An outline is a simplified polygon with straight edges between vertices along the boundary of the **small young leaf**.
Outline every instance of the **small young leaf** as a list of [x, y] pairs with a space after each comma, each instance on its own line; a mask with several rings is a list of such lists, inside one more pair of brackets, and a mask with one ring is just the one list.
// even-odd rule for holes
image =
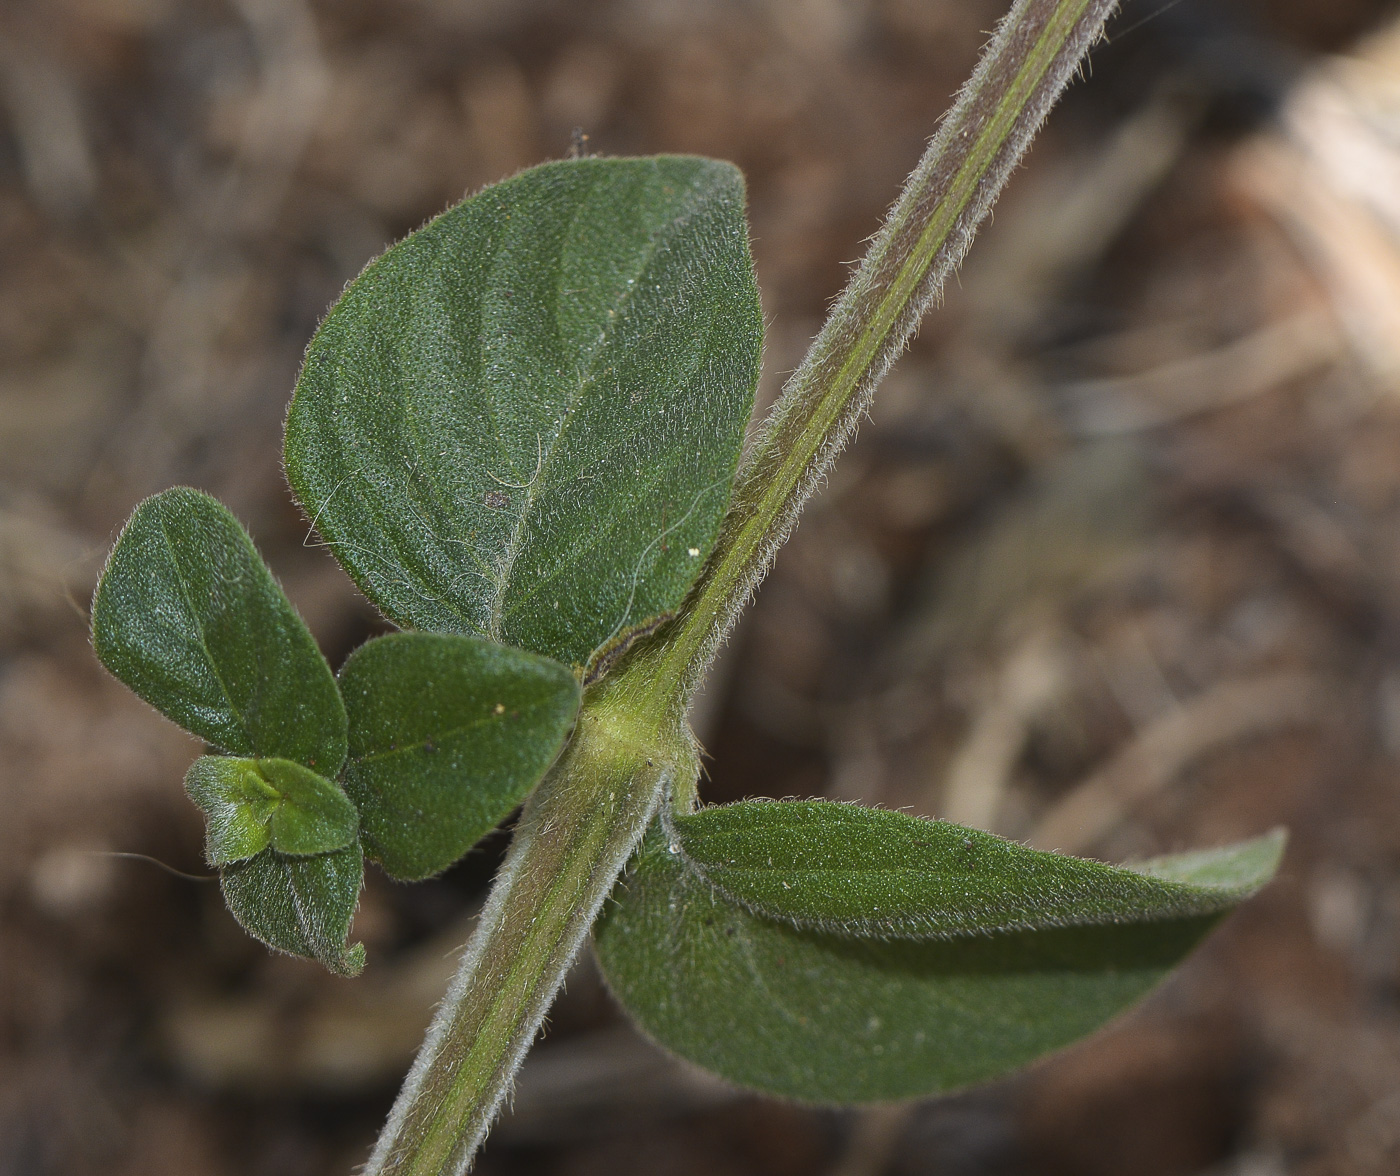
[[732, 165], [691, 157], [567, 160], [535, 167], [466, 200], [389, 250], [354, 282], [322, 323], [308, 350], [287, 422], [286, 467], [295, 494], [365, 595], [403, 627], [487, 636], [577, 666], [679, 604], [713, 544], [742, 445], [758, 374], [763, 321], [746, 238], [743, 179]]
[[[679, 849], [697, 873], [750, 911], [815, 929], [867, 936], [932, 938], [1019, 929], [1185, 917], [1227, 910], [1256, 889], [1275, 867], [1284, 845], [1281, 831], [1223, 852], [1190, 855], [1197, 866], [1193, 873], [1150, 862], [1137, 871], [1046, 852], [948, 822], [924, 820], [903, 813], [828, 802], [755, 801], [708, 809], [672, 820]], [[1221, 868], [1222, 859], [1235, 863], [1234, 871]]]
[[340, 684], [350, 718], [346, 787], [360, 808], [365, 848], [393, 877], [421, 879], [447, 868], [520, 803], [556, 757], [572, 725], [579, 703], [579, 687], [570, 669], [553, 660], [480, 639], [451, 634], [400, 633], [372, 640], [354, 652], [341, 671]]
[[185, 790], [206, 817], [206, 858], [211, 866], [221, 866], [250, 858], [267, 848], [271, 841], [270, 824], [272, 815], [282, 799], [257, 769], [257, 761], [243, 758], [203, 756], [192, 764], [185, 778]]
[[357, 903], [363, 875], [363, 854], [357, 841], [334, 852], [303, 856], [289, 856], [270, 847], [252, 858], [222, 868], [221, 883], [227, 906], [239, 923], [252, 935], [277, 950], [317, 959], [334, 972], [352, 977], [362, 969], [365, 955], [363, 945], [347, 946], [348, 931]]
[[598, 958], [612, 991], [643, 1030], [661, 1045], [743, 1087], [808, 1102], [844, 1104], [905, 1099], [953, 1090], [1009, 1072], [1096, 1029], [1149, 991], [1219, 919], [1219, 914], [921, 940], [859, 938], [810, 930], [750, 913], [696, 874], [667, 835], [655, 827], [595, 930]]
[[354, 840], [358, 829], [358, 816], [355, 806], [338, 785], [292, 761], [280, 759], [264, 759], [257, 761], [258, 770], [282, 798], [270, 819], [271, 844], [276, 850], [288, 855], [311, 855], [342, 849]]
[[174, 488], [141, 503], [121, 533], [97, 588], [92, 613], [94, 647], [101, 662], [132, 690], [171, 719], [213, 745], [236, 755], [287, 758], [330, 777], [338, 773], [346, 755], [346, 718], [332, 674], [308, 630], [270, 574], [242, 527], [227, 509], [210, 496], [188, 488]]
[[355, 807], [339, 786], [292, 761], [276, 759], [259, 760], [205, 756], [194, 762], [186, 777], [186, 790], [207, 817], [206, 857], [211, 865], [223, 865], [252, 857], [269, 845], [287, 855], [310, 855], [341, 849], [353, 842], [359, 825]]

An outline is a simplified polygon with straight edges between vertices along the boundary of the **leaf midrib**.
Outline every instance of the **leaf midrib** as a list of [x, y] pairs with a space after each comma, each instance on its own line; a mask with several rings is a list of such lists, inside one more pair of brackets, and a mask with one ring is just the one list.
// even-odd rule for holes
[[[880, 876], [893, 880], [907, 878], [917, 882], [930, 876], [914, 867], [901, 869], [850, 867], [817, 867], [792, 869], [756, 867], [703, 866], [691, 859], [694, 869], [709, 882], [741, 902], [747, 901], [734, 894], [724, 880], [726, 874], [781, 875], [798, 883], [840, 881], [853, 875]], [[1237, 902], [1250, 892], [1249, 888], [1201, 887], [1144, 878], [1148, 885], [1141, 897], [1161, 901], [1139, 912], [1150, 917], [1160, 913], [1175, 914], [1187, 909], [1204, 913]], [[1048, 891], [1050, 887], [1030, 887], [1010, 892], [1017, 900], [1000, 906], [989, 905], [987, 909], [1011, 910], [1035, 898], [1035, 890]], [[871, 916], [882, 919], [923, 918], [928, 916], [918, 912], [892, 912], [888, 915]], [[955, 875], [936, 875], [940, 883], [954, 886], [961, 880]], [[994, 885], [979, 887], [981, 893], [994, 897], [1000, 892]], [[1112, 901], [1115, 895], [1107, 892], [1090, 897], [1095, 901]], [[1103, 914], [1115, 917], [1124, 911], [1104, 909]]]
[[246, 738], [249, 749], [256, 752], [252, 734], [242, 713], [233, 700], [229, 688], [209, 647], [204, 625], [190, 595], [185, 573], [174, 544], [168, 532], [163, 512], [157, 514], [157, 525], [176, 572], [176, 579], [182, 597], [193, 621], [201, 649], [232, 715]]
[[[630, 284], [626, 284], [612, 308], [616, 313], [610, 317], [605, 314], [601, 331], [587, 354], [587, 362], [575, 384], [555, 432], [544, 452], [535, 474], [527, 485], [525, 497], [516, 524], [507, 540], [498, 569], [498, 578], [488, 612], [488, 635], [499, 641], [508, 613], [506, 602], [514, 566], [525, 544], [527, 522], [541, 490], [548, 482], [546, 475], [551, 463], [563, 447], [562, 443], [586, 390], [597, 383], [596, 364], [600, 356], [606, 353], [608, 342], [625, 317], [623, 311], [640, 285], [640, 279], [648, 270], [661, 244], [672, 237], [682, 223], [690, 218], [698, 204], [696, 187], [690, 186], [663, 226], [651, 236]], [[572, 240], [585, 203], [581, 198], [571, 216], [567, 239]], [[556, 311], [562, 296], [562, 287], [555, 286], [553, 305]], [[557, 284], [564, 279], [561, 266], [556, 275]], [[652, 163], [653, 174], [660, 170]], [[597, 184], [596, 179], [590, 187], [590, 193]]]
[[446, 743], [459, 736], [495, 722], [503, 721], [504, 716], [488, 715], [482, 718], [471, 721], [449, 730], [439, 738], [427, 738], [380, 752], [372, 752], [358, 756], [350, 755], [350, 761], [356, 765], [380, 762], [399, 755], [422, 751], [428, 746]]
[[[1094, 926], [1177, 919], [1218, 913], [1239, 901], [1251, 891], [1194, 887], [1190, 884], [1142, 877], [1146, 882], [1154, 883], [1169, 895], [1185, 900], [1182, 907], [1163, 907], [1135, 918], [1129, 913], [1107, 911], [1036, 921], [1011, 920], [989, 927], [979, 927], [962, 918], [940, 927], [935, 922], [936, 915], [917, 913], [864, 917], [777, 914], [764, 910], [765, 903], [738, 895], [717, 878], [726, 868], [721, 864], [712, 871], [685, 849], [683, 835], [673, 827], [667, 830], [677, 863], [697, 881], [711, 888], [740, 909], [762, 918], [813, 931], [842, 932], [866, 936], [927, 926], [926, 938], [964, 938], [969, 935], [1016, 933], [1079, 926]], [[751, 872], [814, 876], [838, 879], [850, 873], [916, 874], [916, 869], [894, 870], [886, 868], [817, 868], [793, 871], [777, 867], [744, 867]]]

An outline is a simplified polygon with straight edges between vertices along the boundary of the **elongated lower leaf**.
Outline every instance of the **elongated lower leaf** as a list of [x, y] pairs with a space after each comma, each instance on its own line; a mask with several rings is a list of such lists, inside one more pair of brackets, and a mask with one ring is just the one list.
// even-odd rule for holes
[[188, 488], [174, 488], [141, 503], [121, 533], [97, 588], [92, 613], [92, 640], [99, 659], [119, 679], [166, 716], [214, 746], [237, 755], [285, 758], [330, 777], [339, 773], [346, 750], [346, 717], [330, 670], [310, 634], [232, 514], [212, 497]]
[[1232, 849], [1192, 855], [1184, 877], [1178, 859], [1162, 859], [1134, 870], [1046, 852], [948, 822], [919, 819], [905, 813], [827, 802], [749, 801], [673, 818], [674, 844], [695, 872], [751, 911], [807, 927], [850, 934], [918, 938], [1096, 923], [1130, 922], [1208, 914], [1228, 909], [1258, 888], [1274, 869], [1284, 846], [1281, 831]]
[[253, 936], [272, 947], [288, 953], [317, 959], [333, 972], [352, 977], [362, 969], [365, 955], [363, 945], [347, 946], [349, 927], [355, 911], [363, 876], [363, 855], [358, 841], [340, 850], [310, 856], [289, 856], [269, 847], [251, 859], [226, 866], [221, 871], [221, 884], [227, 906], [239, 923]]
[[572, 671], [554, 660], [479, 639], [451, 634], [404, 633], [372, 640], [350, 656], [339, 677], [350, 719], [346, 787], [360, 808], [366, 852], [396, 878], [417, 879], [445, 870], [520, 803], [556, 757], [575, 719], [580, 691]]
[[598, 957], [610, 988], [642, 1029], [661, 1045], [741, 1086], [807, 1102], [842, 1104], [895, 1100], [949, 1091], [1014, 1070], [1091, 1032], [1148, 992], [1218, 920], [1219, 914], [967, 935], [950, 939], [883, 939], [826, 933], [753, 914], [698, 875], [666, 833], [655, 827], [595, 930]]
[[757, 382], [762, 322], [748, 249], [742, 177], [734, 166], [695, 157], [585, 159], [544, 164], [482, 191], [431, 222], [370, 265], [329, 313], [311, 344], [287, 420], [286, 468], [296, 495], [344, 566], [372, 601], [404, 627], [486, 636], [578, 665], [679, 604], [710, 550], [727, 502]]

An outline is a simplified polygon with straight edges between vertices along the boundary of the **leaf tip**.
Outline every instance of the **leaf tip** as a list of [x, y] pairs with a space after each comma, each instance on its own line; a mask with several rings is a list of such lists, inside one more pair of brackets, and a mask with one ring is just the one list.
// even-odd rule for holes
[[363, 943], [355, 943], [348, 946], [338, 960], [321, 960], [333, 974], [346, 978], [356, 978], [363, 971], [366, 961], [366, 950]]
[[1275, 876], [1287, 846], [1289, 830], [1279, 826], [1260, 836], [1217, 848], [1170, 855], [1132, 864], [1128, 868], [1153, 877], [1215, 890], [1232, 892], [1242, 899], [1256, 893]]

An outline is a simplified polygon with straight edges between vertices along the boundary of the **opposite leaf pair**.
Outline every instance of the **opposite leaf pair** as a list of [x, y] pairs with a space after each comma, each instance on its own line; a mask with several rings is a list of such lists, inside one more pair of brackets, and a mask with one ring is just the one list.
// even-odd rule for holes
[[206, 856], [219, 870], [228, 907], [250, 932], [276, 948], [317, 958], [336, 971], [354, 974], [363, 964], [363, 947], [345, 943], [361, 885], [364, 851], [398, 878], [423, 878], [452, 864], [520, 802], [559, 751], [577, 712], [579, 692], [573, 673], [550, 659], [462, 635], [397, 633], [371, 641], [351, 655], [337, 679], [238, 522], [214, 498], [180, 487], [144, 502], [124, 529], [100, 582], [93, 609], [94, 646], [104, 665], [161, 712], [227, 755], [201, 757], [190, 769], [185, 786], [208, 820]]

